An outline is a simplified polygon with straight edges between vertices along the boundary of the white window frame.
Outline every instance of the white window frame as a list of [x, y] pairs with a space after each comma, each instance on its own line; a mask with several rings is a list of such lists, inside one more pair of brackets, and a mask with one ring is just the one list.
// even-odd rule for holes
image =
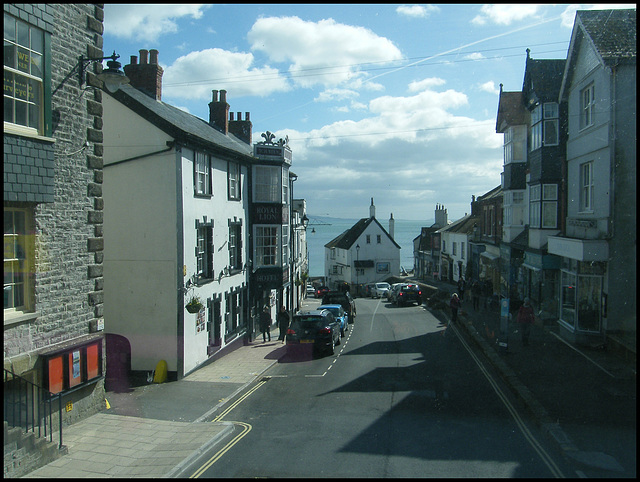
[[213, 262], [214, 251], [213, 246], [213, 227], [209, 224], [204, 225], [200, 225], [197, 227], [196, 238], [196, 273], [199, 278], [206, 279], [210, 279], [214, 277]]
[[[4, 29], [3, 34], [5, 49], [12, 48], [15, 56], [13, 65], [4, 64], [5, 87], [3, 101], [5, 105], [5, 115], [11, 110], [11, 118], [3, 120], [9, 125], [15, 125], [36, 135], [44, 133], [44, 91], [43, 86], [45, 79], [45, 31], [5, 13], [4, 16], [5, 24], [12, 21], [15, 27], [14, 35], [10, 34], [11, 29]], [[24, 109], [24, 119], [17, 119], [17, 107]], [[41, 45], [37, 45], [33, 40], [38, 37], [41, 41]]]
[[590, 127], [594, 124], [595, 98], [594, 91], [594, 85], [592, 82], [590, 85], [580, 91], [580, 130]]
[[559, 110], [558, 103], [553, 102], [543, 104], [543, 115], [544, 119], [542, 144], [545, 146], [554, 146], [559, 144]]
[[541, 212], [541, 185], [529, 185], [529, 226], [532, 228], [539, 228], [541, 220], [540, 218]]
[[589, 213], [593, 212], [593, 197], [594, 191], [593, 168], [593, 160], [580, 165], [580, 171], [579, 175], [580, 185], [580, 193], [579, 197], [580, 207], [579, 212]]
[[[34, 250], [31, 244], [33, 237], [29, 235], [33, 221], [33, 210], [26, 208], [4, 207], [4, 215], [4, 280], [5, 301], [4, 314], [19, 312], [29, 311], [32, 295], [32, 287], [29, 274], [33, 271], [32, 267], [34, 263]], [[23, 221], [17, 222], [18, 216]]]
[[530, 150], [532, 151], [541, 147], [542, 147], [542, 105], [537, 105], [531, 112], [531, 143]]
[[243, 258], [242, 255], [242, 223], [230, 222], [229, 225], [229, 239], [228, 243], [229, 249], [229, 265], [230, 269], [238, 270], [242, 269]]
[[282, 183], [282, 168], [278, 166], [265, 166], [261, 165], [254, 167], [254, 201], [268, 203], [282, 203], [283, 192]]
[[195, 153], [194, 168], [194, 178], [195, 194], [201, 196], [212, 196], [211, 169], [211, 160], [210, 156], [204, 153], [196, 151]]
[[255, 268], [268, 267], [276, 267], [281, 266], [280, 253], [278, 248], [280, 244], [280, 240], [282, 225], [256, 225], [254, 228], [255, 249], [254, 264]]
[[229, 161], [228, 164], [228, 200], [241, 200], [241, 189], [240, 166], [238, 163]]

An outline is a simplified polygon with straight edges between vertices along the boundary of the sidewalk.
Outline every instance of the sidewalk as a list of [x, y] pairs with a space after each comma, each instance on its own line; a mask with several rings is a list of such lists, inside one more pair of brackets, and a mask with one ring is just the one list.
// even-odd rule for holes
[[[498, 310], [484, 309], [481, 302], [478, 310], [474, 310], [470, 293], [466, 293], [457, 327], [463, 329], [483, 351], [515, 393], [525, 404], [541, 428], [566, 456], [587, 466], [604, 470], [611, 476], [636, 476], [636, 366], [603, 349], [570, 345], [560, 337], [557, 324], [549, 325], [536, 324], [532, 328], [528, 346], [523, 346], [518, 324], [510, 320], [508, 327], [507, 348], [499, 346], [500, 319]], [[454, 285], [443, 282], [423, 283], [451, 293], [458, 291]], [[442, 313], [448, 320], [451, 313]]]
[[68, 448], [68, 454], [53, 462], [26, 475], [31, 478], [177, 477], [190, 476], [189, 468], [196, 460], [234, 430], [232, 422], [207, 422], [225, 401], [233, 397], [262, 374], [284, 354], [284, 345], [278, 339], [278, 328], [274, 325], [271, 329], [271, 342], [262, 343], [262, 335], [247, 345], [242, 346], [175, 382], [139, 386], [126, 393], [106, 392], [106, 398], [110, 408], [63, 429], [63, 442]]

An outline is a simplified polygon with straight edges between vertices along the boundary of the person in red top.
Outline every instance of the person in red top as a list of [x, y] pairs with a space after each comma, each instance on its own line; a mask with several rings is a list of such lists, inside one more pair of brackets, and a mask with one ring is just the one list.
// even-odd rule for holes
[[530, 304], [529, 298], [528, 297], [524, 299], [524, 304], [520, 308], [517, 316], [517, 320], [520, 325], [523, 346], [527, 346], [529, 343], [528, 339], [530, 334], [531, 327], [535, 320], [535, 316], [533, 308]]

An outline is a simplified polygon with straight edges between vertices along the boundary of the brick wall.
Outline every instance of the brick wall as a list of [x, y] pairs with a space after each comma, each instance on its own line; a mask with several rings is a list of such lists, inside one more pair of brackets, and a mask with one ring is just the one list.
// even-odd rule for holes
[[[92, 336], [92, 327], [103, 314], [103, 229], [102, 170], [103, 166], [102, 123], [102, 93], [94, 74], [101, 69], [101, 64], [87, 66], [87, 82], [81, 89], [76, 72], [79, 57], [102, 57], [103, 9], [101, 5], [77, 4], [44, 4], [39, 7], [28, 4], [5, 5], [5, 11], [51, 33], [51, 136], [56, 142], [20, 136], [4, 135], [5, 155], [5, 184], [4, 205], [32, 206], [34, 210], [35, 257], [34, 292], [36, 316], [19, 323], [5, 324], [4, 335], [5, 367], [9, 364], [19, 372], [31, 371], [33, 379], [42, 384], [40, 367], [34, 362], [39, 354], [63, 345], [71, 346]], [[89, 396], [77, 401], [79, 413], [95, 411], [104, 405], [104, 389], [101, 381], [88, 391]], [[18, 176], [26, 182], [25, 169], [32, 173], [29, 182], [18, 183]], [[38, 178], [37, 173], [45, 173], [44, 179]], [[7, 151], [14, 156], [8, 160]]]

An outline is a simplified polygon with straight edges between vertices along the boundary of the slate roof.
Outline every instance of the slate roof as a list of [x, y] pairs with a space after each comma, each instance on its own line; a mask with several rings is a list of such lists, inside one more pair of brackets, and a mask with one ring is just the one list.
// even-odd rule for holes
[[531, 59], [527, 52], [527, 58], [522, 89], [525, 101], [535, 96], [539, 102], [557, 102], [566, 63], [566, 59]]
[[636, 9], [613, 9], [611, 10], [589, 10], [576, 12], [576, 22], [580, 23], [591, 39], [598, 52], [608, 65], [620, 59], [636, 57]]
[[206, 121], [166, 103], [154, 99], [135, 88], [129, 85], [124, 85], [112, 96], [117, 100], [178, 141], [187, 144], [197, 144], [225, 155], [233, 157], [242, 156], [248, 156], [253, 158], [253, 146], [247, 144], [232, 134], [225, 135]]
[[454, 233], [468, 234], [472, 234], [474, 225], [479, 221], [479, 216], [467, 214], [463, 217], [447, 226], [440, 229], [436, 231], [441, 233], [445, 232]]
[[394, 245], [400, 249], [400, 247], [384, 228], [377, 220], [374, 216], [369, 218], [362, 218], [349, 229], [345, 231], [325, 245], [325, 248], [336, 248], [349, 250], [370, 224], [375, 222], [386, 236], [391, 240]]
[[523, 125], [527, 123], [522, 92], [503, 92], [501, 87], [496, 124], [496, 133], [503, 133], [508, 127], [518, 125]]

